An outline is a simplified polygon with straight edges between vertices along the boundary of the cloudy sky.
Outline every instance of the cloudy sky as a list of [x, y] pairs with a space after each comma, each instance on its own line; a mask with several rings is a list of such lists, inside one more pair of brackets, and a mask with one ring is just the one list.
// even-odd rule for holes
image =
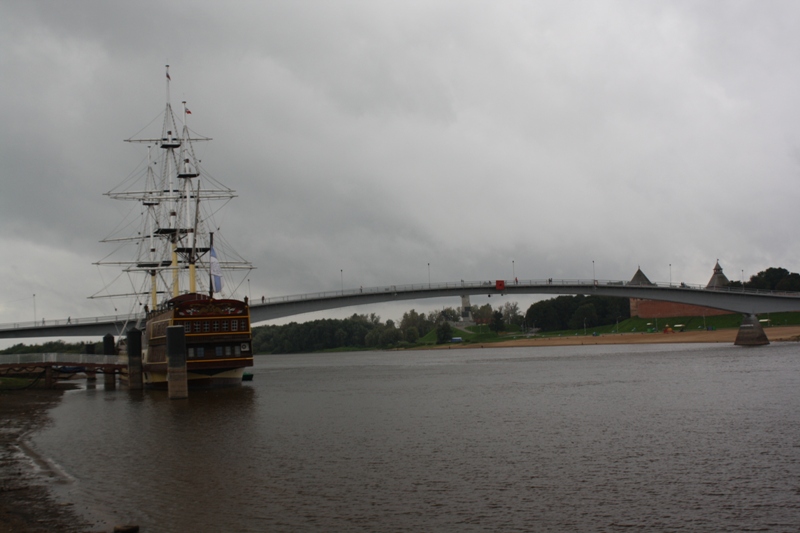
[[[717, 258], [733, 280], [775, 265], [798, 271], [800, 211], [800, 4], [791, 1], [669, 2], [609, 1], [258, 1], [244, 2], [139, 0], [135, 2], [0, 0], [0, 246], [4, 252], [0, 271], [6, 287], [0, 300], [0, 323], [33, 320], [34, 302], [38, 319], [109, 314], [123, 302], [86, 299], [115, 274], [92, 265], [110, 251], [100, 240], [120, 220], [121, 204], [102, 195], [123, 181], [143, 158], [143, 147], [122, 142], [147, 125], [164, 107], [164, 64], [170, 64], [173, 104], [188, 100], [194, 130], [214, 138], [202, 151], [203, 166], [240, 195], [227, 209], [220, 231], [257, 269], [248, 277], [253, 298], [349, 288], [428, 282], [428, 262], [432, 281], [508, 279], [591, 278], [593, 261], [598, 279], [630, 279], [638, 265], [656, 282], [672, 280], [706, 284]], [[373, 311], [395, 320], [411, 306], [421, 311], [453, 302], [427, 302], [332, 312], [330, 316]]]

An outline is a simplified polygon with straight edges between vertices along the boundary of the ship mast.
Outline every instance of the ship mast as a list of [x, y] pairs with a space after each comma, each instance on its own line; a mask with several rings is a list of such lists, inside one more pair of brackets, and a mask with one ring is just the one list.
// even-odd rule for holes
[[[206, 293], [205, 279], [196, 271], [200, 268], [216, 268], [215, 275], [221, 275], [223, 270], [252, 270], [252, 265], [230, 249], [224, 262], [210, 255], [212, 237], [207, 219], [217, 211], [202, 202], [226, 202], [235, 197], [235, 192], [201, 170], [193, 145], [194, 141], [207, 141], [212, 139], [194, 134], [188, 128], [188, 118], [192, 113], [183, 100], [183, 116], [176, 116], [170, 101], [171, 76], [167, 64], [165, 89], [166, 101], [160, 137], [151, 138], [131, 137], [126, 142], [148, 144], [147, 172], [133, 174], [117, 187], [105, 194], [115, 199], [136, 201], [140, 203], [142, 220], [137, 232], [120, 238], [116, 232], [125, 230], [130, 224], [121, 224], [103, 241], [133, 244], [138, 248], [134, 260], [120, 261], [103, 260], [95, 264], [123, 267], [123, 273], [128, 274], [133, 286], [133, 292], [129, 294], [111, 294], [106, 290], [91, 297], [135, 296], [140, 303], [139, 294], [154, 309], [183, 293]], [[215, 277], [209, 275], [208, 292], [213, 298]]]

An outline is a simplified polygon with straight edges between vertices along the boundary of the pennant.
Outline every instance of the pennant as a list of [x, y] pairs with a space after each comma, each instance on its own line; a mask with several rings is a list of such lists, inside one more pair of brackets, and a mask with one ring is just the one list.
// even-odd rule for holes
[[210, 271], [213, 282], [213, 292], [221, 292], [223, 286], [222, 273], [215, 249], [211, 246], [210, 255]]
[[186, 115], [187, 114], [192, 114], [192, 113], [187, 107], [185, 110]]

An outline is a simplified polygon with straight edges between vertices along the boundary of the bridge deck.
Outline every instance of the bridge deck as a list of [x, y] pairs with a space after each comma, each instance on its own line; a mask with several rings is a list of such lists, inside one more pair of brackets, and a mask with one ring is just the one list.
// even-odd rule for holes
[[[257, 323], [283, 317], [330, 309], [394, 301], [474, 295], [554, 294], [590, 294], [667, 301], [708, 307], [750, 315], [786, 311], [800, 311], [800, 293], [768, 291], [739, 288], [708, 289], [703, 286], [680, 283], [659, 283], [651, 285], [631, 285], [627, 282], [616, 280], [589, 280], [567, 279], [556, 280], [549, 278], [534, 280], [504, 280], [504, 288], [499, 288], [496, 281], [465, 281], [373, 287], [282, 296], [254, 300], [250, 302], [251, 321]], [[51, 321], [0, 324], [0, 338], [14, 338], [82, 336], [102, 336], [108, 333], [120, 335], [132, 327], [142, 327], [144, 313], [135, 313], [130, 315], [63, 319]]]

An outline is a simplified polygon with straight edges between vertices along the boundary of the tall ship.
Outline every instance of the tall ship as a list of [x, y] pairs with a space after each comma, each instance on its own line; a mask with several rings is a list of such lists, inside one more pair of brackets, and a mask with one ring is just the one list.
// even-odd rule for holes
[[[166, 329], [171, 326], [184, 326], [189, 389], [241, 385], [245, 368], [253, 365], [251, 324], [248, 297], [236, 297], [252, 265], [229, 247], [219, 231], [219, 225], [215, 218], [226, 204], [236, 197], [235, 191], [225, 186], [204, 169], [196, 154], [195, 145], [212, 139], [197, 134], [187, 125], [191, 113], [185, 101], [176, 116], [170, 101], [170, 73], [166, 66], [166, 102], [160, 136], [149, 138], [130, 137], [126, 142], [146, 145], [147, 153], [139, 167], [118, 186], [105, 194], [113, 199], [134, 202], [134, 207], [117, 227], [102, 242], [113, 243], [116, 249], [96, 264], [113, 267], [122, 273], [92, 298], [112, 298], [116, 309], [119, 301], [131, 302], [130, 316], [134, 326], [143, 331], [142, 340], [143, 379], [146, 388], [167, 388]], [[120, 282], [125, 290], [119, 291]]]

